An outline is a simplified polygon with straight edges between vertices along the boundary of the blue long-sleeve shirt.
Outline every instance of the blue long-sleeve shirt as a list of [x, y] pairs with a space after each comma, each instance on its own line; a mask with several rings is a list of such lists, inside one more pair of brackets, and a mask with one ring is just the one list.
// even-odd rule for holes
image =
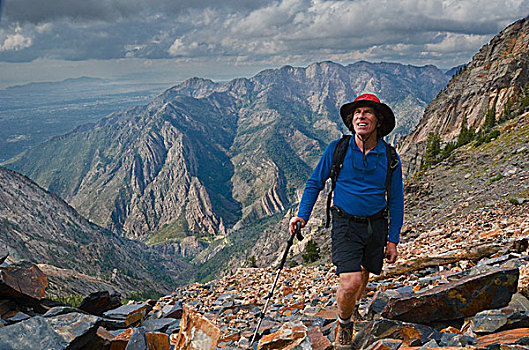
[[[385, 194], [386, 188], [387, 163], [386, 148], [382, 141], [378, 140], [377, 146], [366, 154], [366, 161], [364, 161], [362, 150], [357, 146], [352, 136], [344, 159], [343, 166], [338, 177], [333, 196], [333, 204], [351, 215], [365, 217], [374, 215], [386, 207], [386, 198]], [[307, 182], [299, 207], [298, 216], [307, 222], [309, 218], [320, 191], [325, 187], [325, 183], [329, 176], [332, 163], [332, 159], [338, 140], [331, 143], [326, 149], [318, 164]], [[403, 223], [404, 209], [404, 204], [402, 178], [402, 169], [399, 156], [399, 165], [393, 173], [391, 180], [389, 204], [390, 219], [388, 241], [398, 244]]]

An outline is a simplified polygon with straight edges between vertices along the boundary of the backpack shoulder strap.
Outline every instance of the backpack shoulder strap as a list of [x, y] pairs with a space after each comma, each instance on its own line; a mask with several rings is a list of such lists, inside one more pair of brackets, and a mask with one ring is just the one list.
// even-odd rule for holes
[[330, 209], [332, 198], [332, 194], [336, 186], [337, 179], [341, 170], [343, 165], [343, 161], [352, 135], [343, 135], [341, 139], [338, 142], [334, 151], [333, 156], [331, 168], [329, 177], [331, 181], [332, 186], [328, 194], [326, 212], [327, 216], [325, 225], [327, 229], [330, 224]]
[[387, 165], [386, 184], [386, 195], [387, 203], [389, 204], [390, 193], [391, 183], [391, 177], [393, 173], [398, 166], [399, 165], [399, 161], [396, 150], [393, 146], [382, 139], [386, 147], [387, 162], [388, 166]]

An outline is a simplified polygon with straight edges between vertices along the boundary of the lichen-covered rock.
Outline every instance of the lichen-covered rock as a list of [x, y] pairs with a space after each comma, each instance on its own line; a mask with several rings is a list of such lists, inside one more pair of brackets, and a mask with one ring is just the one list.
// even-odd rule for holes
[[43, 272], [33, 263], [26, 261], [20, 261], [5, 267], [0, 267], [0, 296], [15, 298], [22, 298], [40, 300], [45, 297], [45, 289], [48, 285], [47, 279]]
[[456, 281], [441, 285], [423, 293], [413, 295], [406, 298], [391, 298], [381, 314], [384, 317], [397, 320], [420, 323], [430, 323], [436, 321], [459, 319], [473, 315], [483, 310], [498, 308], [508, 305], [512, 296], [516, 292], [519, 272], [517, 268], [505, 268], [496, 270], [480, 275], [468, 276]]
[[529, 311], [517, 311], [507, 308], [503, 309], [487, 310], [477, 313], [473, 318], [473, 325], [472, 329], [474, 333], [483, 334], [492, 333], [517, 328], [529, 328]]
[[275, 332], [265, 336], [260, 339], [258, 345], [258, 350], [286, 349], [294, 349], [298, 346], [302, 347], [302, 343], [306, 340], [307, 336], [307, 328], [300, 322], [298, 323], [286, 323], [281, 326], [280, 329]]
[[177, 349], [188, 350], [206, 350], [215, 348], [220, 337], [220, 329], [209, 320], [186, 305], [183, 306], [184, 312], [182, 316], [180, 331], [174, 338], [173, 336], [171, 342]]
[[439, 340], [441, 336], [438, 331], [426, 325], [410, 323], [386, 319], [377, 320], [365, 322], [360, 330], [358, 331], [353, 340], [353, 347], [358, 348], [365, 348], [377, 341], [385, 338], [398, 339], [403, 341], [402, 346], [420, 346], [432, 339]]

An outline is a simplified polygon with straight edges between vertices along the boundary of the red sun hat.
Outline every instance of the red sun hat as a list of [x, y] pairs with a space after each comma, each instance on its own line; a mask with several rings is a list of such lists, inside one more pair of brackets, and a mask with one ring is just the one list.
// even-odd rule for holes
[[381, 103], [379, 99], [375, 94], [361, 94], [352, 101], [341, 106], [340, 110], [340, 114], [345, 125], [353, 132], [352, 126], [348, 125], [347, 121], [347, 117], [354, 112], [355, 109], [359, 107], [374, 107], [376, 112], [382, 115], [376, 115], [382, 121], [382, 125], [378, 129], [377, 136], [381, 138], [387, 136], [394, 128], [396, 123], [394, 113], [388, 105]]

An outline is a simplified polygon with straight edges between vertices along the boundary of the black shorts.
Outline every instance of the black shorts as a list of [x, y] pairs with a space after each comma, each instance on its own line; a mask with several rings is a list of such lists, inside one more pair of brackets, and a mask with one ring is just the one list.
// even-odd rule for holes
[[386, 217], [382, 212], [369, 219], [365, 219], [351, 216], [345, 213], [337, 207], [331, 208], [332, 214], [332, 228], [331, 232], [332, 242], [332, 261], [336, 268], [336, 274], [348, 272], [361, 272], [363, 268], [372, 273], [379, 275], [381, 274], [388, 234], [388, 221]]

